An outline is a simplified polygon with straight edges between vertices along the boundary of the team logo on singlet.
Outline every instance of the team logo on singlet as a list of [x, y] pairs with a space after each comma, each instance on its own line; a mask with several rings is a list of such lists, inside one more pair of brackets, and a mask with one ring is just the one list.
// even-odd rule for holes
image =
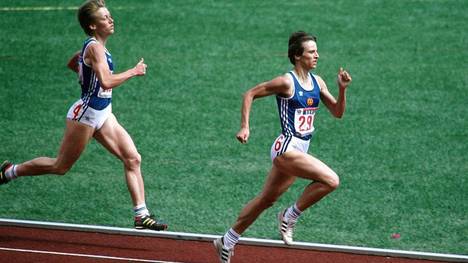
[[307, 104], [308, 106], [312, 106], [314, 102], [313, 98], [308, 98], [307, 100]]

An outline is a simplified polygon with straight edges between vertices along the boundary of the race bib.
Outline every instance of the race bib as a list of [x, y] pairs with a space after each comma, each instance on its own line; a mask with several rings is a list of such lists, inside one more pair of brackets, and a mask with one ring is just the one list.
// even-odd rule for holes
[[317, 109], [319, 108], [316, 107], [312, 108], [302, 108], [296, 109], [294, 118], [294, 122], [296, 133], [297, 133], [301, 136], [306, 136], [310, 134], [314, 131], [314, 124], [313, 126], [315, 113]]
[[96, 95], [100, 98], [111, 98], [112, 96], [112, 89], [108, 89], [106, 90], [101, 87], [99, 90], [98, 94]]

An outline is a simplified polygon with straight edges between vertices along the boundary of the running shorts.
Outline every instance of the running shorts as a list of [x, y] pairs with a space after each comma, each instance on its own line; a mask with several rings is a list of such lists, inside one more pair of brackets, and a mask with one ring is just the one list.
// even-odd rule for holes
[[105, 108], [101, 110], [97, 110], [85, 105], [81, 99], [77, 100], [70, 108], [67, 114], [67, 119], [74, 120], [92, 127], [98, 130], [102, 127], [104, 123], [110, 115], [112, 111], [112, 105], [110, 104]]
[[281, 155], [286, 152], [294, 150], [299, 151], [305, 153], [307, 153], [309, 148], [310, 140], [304, 140], [294, 136], [286, 136], [282, 134], [276, 138], [271, 148], [271, 160], [274, 160], [276, 157]]

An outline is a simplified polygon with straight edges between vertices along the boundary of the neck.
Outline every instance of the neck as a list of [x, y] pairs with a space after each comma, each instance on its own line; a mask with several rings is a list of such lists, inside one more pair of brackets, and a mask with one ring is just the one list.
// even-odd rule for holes
[[107, 37], [96, 34], [97, 35], [93, 35], [94, 38], [100, 43], [104, 46], [105, 46], [107, 39]]
[[295, 71], [297, 76], [302, 83], [305, 83], [309, 78], [309, 72], [308, 70], [298, 66], [295, 66], [294, 72]]

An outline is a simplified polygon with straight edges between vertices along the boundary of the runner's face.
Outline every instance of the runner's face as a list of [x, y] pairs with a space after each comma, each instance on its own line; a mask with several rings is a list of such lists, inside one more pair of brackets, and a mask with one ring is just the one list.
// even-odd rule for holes
[[309, 70], [311, 69], [315, 69], [317, 65], [317, 63], [319, 56], [316, 43], [315, 41], [310, 40], [302, 43], [304, 50], [303, 54], [302, 55], [299, 60], [302, 66], [303, 66]]
[[103, 7], [98, 9], [98, 10], [95, 14], [95, 20], [93, 24], [91, 25], [91, 29], [95, 31], [95, 34], [104, 35], [108, 36], [114, 33], [114, 21], [110, 13], [107, 8]]

